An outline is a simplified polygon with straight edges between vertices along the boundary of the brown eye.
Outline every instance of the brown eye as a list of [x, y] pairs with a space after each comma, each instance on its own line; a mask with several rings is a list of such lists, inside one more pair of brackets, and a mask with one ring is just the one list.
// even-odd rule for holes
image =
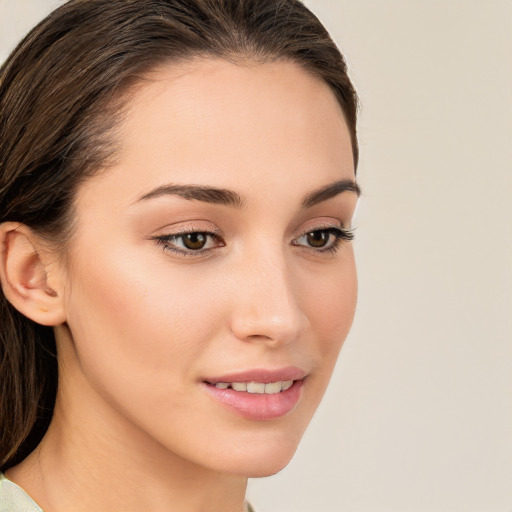
[[353, 239], [353, 234], [352, 230], [341, 227], [331, 227], [324, 229], [317, 229], [306, 233], [292, 241], [292, 245], [305, 247], [311, 249], [313, 249], [320, 253], [330, 251], [335, 252], [343, 241], [349, 241]]
[[195, 232], [182, 235], [183, 244], [187, 249], [194, 250], [198, 250], [203, 249], [207, 242], [208, 238], [205, 233], [198, 232]]
[[328, 231], [322, 230], [318, 230], [306, 234], [306, 240], [309, 246], [317, 248], [321, 248], [327, 245], [332, 234]]
[[218, 234], [211, 232], [190, 231], [190, 232], [180, 234], [157, 236], [153, 239], [166, 250], [185, 256], [200, 255], [208, 251], [217, 247], [222, 247], [226, 244]]

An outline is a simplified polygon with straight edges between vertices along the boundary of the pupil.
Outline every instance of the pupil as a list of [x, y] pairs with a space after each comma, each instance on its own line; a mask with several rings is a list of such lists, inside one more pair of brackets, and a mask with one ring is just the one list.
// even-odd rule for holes
[[207, 239], [206, 235], [203, 233], [190, 233], [183, 236], [184, 245], [189, 249], [196, 250], [201, 249], [205, 246]]
[[328, 241], [329, 237], [329, 233], [328, 233], [324, 231], [316, 231], [308, 233], [307, 238], [308, 244], [313, 247], [321, 247], [325, 246]]

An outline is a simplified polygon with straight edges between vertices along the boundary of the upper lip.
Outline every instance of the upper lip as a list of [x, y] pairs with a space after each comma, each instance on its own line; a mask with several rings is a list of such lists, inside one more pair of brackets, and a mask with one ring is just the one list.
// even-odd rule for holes
[[254, 369], [232, 373], [216, 377], [210, 377], [203, 380], [206, 382], [212, 384], [220, 383], [245, 382], [271, 383], [275, 382], [293, 380], [301, 380], [305, 378], [307, 374], [307, 372], [297, 367], [290, 366], [285, 368], [275, 369], [266, 369], [262, 368]]

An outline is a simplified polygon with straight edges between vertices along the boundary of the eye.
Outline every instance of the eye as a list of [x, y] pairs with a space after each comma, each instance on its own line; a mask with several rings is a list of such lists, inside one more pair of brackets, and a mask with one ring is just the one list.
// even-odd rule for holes
[[322, 231], [318, 230], [319, 231], [315, 231], [305, 234], [305, 238], [308, 244], [312, 247], [319, 248], [327, 246], [332, 238], [334, 238], [334, 235], [326, 231]]
[[353, 239], [353, 233], [351, 230], [341, 227], [331, 227], [323, 229], [318, 229], [307, 232], [292, 242], [293, 245], [314, 249], [320, 252], [327, 251], [336, 251], [343, 239], [349, 241]]
[[165, 249], [183, 255], [193, 255], [200, 254], [217, 247], [225, 245], [220, 236], [213, 232], [193, 231], [188, 232], [178, 233], [154, 237], [154, 240]]
[[197, 232], [192, 233], [188, 233], [177, 237], [181, 240], [184, 247], [191, 250], [198, 250], [202, 249], [207, 245], [208, 239], [208, 235], [205, 233]]

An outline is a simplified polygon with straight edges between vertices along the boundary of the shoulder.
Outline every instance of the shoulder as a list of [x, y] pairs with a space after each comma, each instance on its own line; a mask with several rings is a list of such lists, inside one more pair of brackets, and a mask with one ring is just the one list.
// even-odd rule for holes
[[0, 512], [43, 512], [41, 508], [32, 500], [24, 490], [6, 478], [4, 474], [0, 472]]

